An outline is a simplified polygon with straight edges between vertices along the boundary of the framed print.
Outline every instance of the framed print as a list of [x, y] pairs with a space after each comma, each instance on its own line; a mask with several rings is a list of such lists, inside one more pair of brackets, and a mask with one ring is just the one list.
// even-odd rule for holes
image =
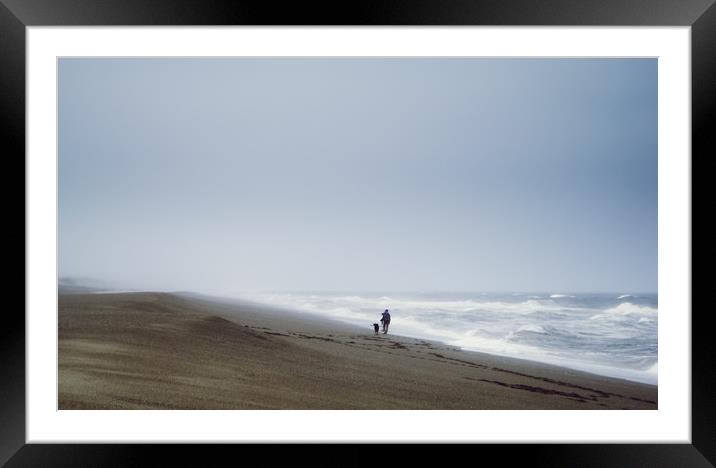
[[[3, 1], [2, 10], [3, 116], [13, 135], [15, 161], [25, 160], [25, 308], [4, 326], [2, 460], [10, 465], [59, 464], [67, 457], [89, 464], [112, 464], [167, 452], [166, 444], [197, 443], [198, 452], [227, 453], [207, 444], [264, 443], [521, 443], [522, 456], [548, 464], [608, 465], [641, 462], [658, 466], [709, 466], [714, 459], [712, 351], [703, 313], [692, 307], [691, 240], [692, 154], [705, 153], [713, 95], [716, 9], [708, 2], [581, 4], [459, 2], [448, 7], [428, 0], [408, 7], [390, 2], [360, 5], [349, 15], [317, 3], [272, 10], [253, 2], [201, 5], [192, 1], [143, 4]], [[363, 457], [353, 444], [348, 449], [353, 464]]]

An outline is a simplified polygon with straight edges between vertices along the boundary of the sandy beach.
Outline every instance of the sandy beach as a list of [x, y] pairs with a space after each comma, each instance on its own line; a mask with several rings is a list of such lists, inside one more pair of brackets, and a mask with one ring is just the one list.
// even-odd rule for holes
[[440, 343], [388, 334], [375, 335], [369, 326], [359, 328], [313, 316], [246, 303], [215, 300], [192, 295], [160, 293], [59, 294], [59, 409], [361, 409], [370, 410], [399, 409], [657, 409], [657, 387], [526, 361], [461, 350]]

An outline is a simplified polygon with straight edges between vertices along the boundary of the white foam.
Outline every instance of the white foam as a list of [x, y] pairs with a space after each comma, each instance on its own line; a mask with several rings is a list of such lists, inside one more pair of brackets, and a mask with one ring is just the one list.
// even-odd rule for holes
[[524, 325], [519, 327], [517, 331], [518, 332], [525, 331], [544, 334], [547, 333], [542, 326], [530, 324], [526, 325]]
[[606, 309], [602, 313], [592, 316], [591, 319], [618, 319], [636, 316], [649, 317], [654, 317], [658, 315], [658, 310], [654, 308], [646, 306], [636, 305], [629, 302], [624, 302], [613, 308]]

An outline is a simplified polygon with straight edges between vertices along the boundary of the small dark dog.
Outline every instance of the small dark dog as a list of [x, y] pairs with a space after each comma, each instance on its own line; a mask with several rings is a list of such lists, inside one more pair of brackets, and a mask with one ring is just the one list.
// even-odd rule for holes
[[378, 323], [374, 323], [373, 326], [376, 336], [377, 335], [379, 334], [379, 325]]

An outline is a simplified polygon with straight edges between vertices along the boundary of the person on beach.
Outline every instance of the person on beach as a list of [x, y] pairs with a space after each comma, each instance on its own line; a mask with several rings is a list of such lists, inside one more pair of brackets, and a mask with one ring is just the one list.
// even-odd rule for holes
[[391, 317], [389, 312], [387, 308], [382, 314], [381, 322], [383, 323], [383, 332], [385, 335], [388, 331], [389, 326], [391, 318]]

